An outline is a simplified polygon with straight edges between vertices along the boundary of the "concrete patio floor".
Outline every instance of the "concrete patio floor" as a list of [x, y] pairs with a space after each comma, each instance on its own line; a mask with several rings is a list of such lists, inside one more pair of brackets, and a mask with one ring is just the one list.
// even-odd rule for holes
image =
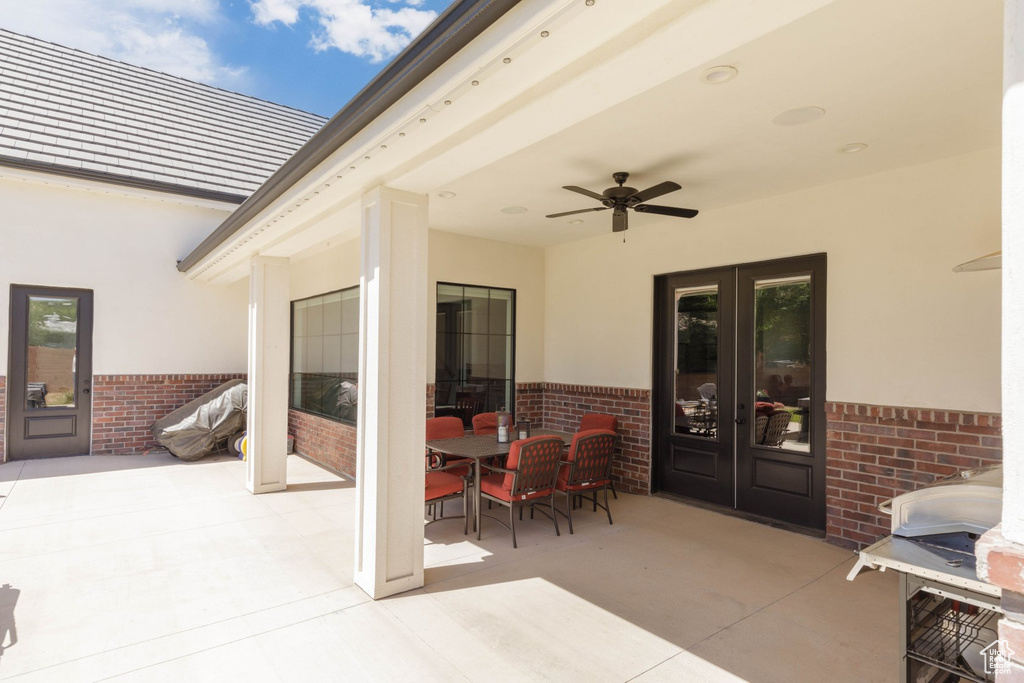
[[288, 492], [253, 496], [244, 489], [244, 462], [223, 456], [186, 464], [164, 453], [141, 456], [64, 458], [0, 464], [0, 635], [0, 679], [24, 681], [358, 681], [363, 680], [576, 681], [889, 681], [897, 676], [897, 585], [892, 573], [868, 572], [851, 584], [844, 579], [854, 560], [850, 552], [811, 538], [667, 500], [621, 494], [612, 507], [615, 525], [586, 509], [575, 518], [576, 534], [555, 537], [548, 521], [520, 524], [519, 550], [512, 550], [509, 532], [485, 519], [483, 540], [463, 536], [461, 521], [445, 521], [426, 527], [426, 588], [374, 603], [352, 582], [354, 485], [294, 455], [288, 458]]

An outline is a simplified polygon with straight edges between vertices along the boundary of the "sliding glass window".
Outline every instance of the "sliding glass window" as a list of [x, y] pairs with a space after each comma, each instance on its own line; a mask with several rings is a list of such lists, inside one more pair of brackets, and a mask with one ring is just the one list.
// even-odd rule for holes
[[357, 408], [358, 353], [359, 335], [359, 287], [355, 287], [292, 302], [290, 407], [350, 424], [355, 424]]
[[515, 290], [438, 283], [437, 290], [436, 364], [435, 416], [456, 415], [469, 427], [473, 415], [503, 409], [512, 410], [514, 405], [514, 340]]

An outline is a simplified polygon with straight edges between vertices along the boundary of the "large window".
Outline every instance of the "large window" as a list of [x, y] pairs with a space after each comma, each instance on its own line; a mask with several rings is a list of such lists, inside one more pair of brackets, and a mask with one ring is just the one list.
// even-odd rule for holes
[[358, 354], [359, 336], [359, 288], [353, 288], [343, 290], [292, 302], [290, 407], [344, 422], [355, 424], [357, 407]]
[[515, 294], [514, 290], [439, 283], [437, 287], [436, 372], [435, 416], [454, 415], [462, 418], [468, 428], [474, 414], [502, 409], [512, 410], [514, 404], [514, 340]]

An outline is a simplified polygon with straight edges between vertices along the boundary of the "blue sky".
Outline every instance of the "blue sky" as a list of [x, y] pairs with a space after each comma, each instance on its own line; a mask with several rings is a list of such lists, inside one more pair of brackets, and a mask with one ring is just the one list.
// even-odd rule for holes
[[450, 4], [451, 0], [0, 0], [0, 27], [67, 46], [252, 95], [327, 116], [333, 115], [415, 36]]

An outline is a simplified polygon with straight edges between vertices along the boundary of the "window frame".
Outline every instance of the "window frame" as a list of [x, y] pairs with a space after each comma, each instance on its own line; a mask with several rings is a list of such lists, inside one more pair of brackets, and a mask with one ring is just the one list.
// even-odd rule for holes
[[[359, 291], [360, 284], [341, 288], [289, 301], [289, 364], [288, 387], [288, 409], [338, 423], [354, 427], [357, 427], [357, 419], [350, 420], [296, 406], [294, 398], [295, 352], [294, 346], [295, 338], [295, 304], [332, 295], [353, 291]], [[357, 378], [355, 382], [359, 382], [357, 366]], [[362, 321], [357, 318], [357, 323]], [[359, 332], [357, 325], [357, 337]], [[344, 336], [343, 330], [340, 334]]]
[[[465, 289], [479, 289], [503, 291], [511, 293], [511, 327], [509, 335], [510, 339], [509, 374], [509, 393], [506, 404], [506, 410], [512, 414], [514, 421], [516, 412], [516, 397], [517, 393], [516, 380], [517, 330], [517, 304], [518, 292], [517, 288], [455, 282], [438, 280], [435, 284], [434, 292], [435, 296], [434, 315], [436, 321], [439, 296], [439, 288], [443, 286], [458, 287]], [[433, 375], [435, 392], [435, 410], [436, 412], [437, 368], [436, 363]], [[435, 356], [438, 332], [436, 328], [434, 332]], [[468, 332], [461, 335], [467, 336]]]

